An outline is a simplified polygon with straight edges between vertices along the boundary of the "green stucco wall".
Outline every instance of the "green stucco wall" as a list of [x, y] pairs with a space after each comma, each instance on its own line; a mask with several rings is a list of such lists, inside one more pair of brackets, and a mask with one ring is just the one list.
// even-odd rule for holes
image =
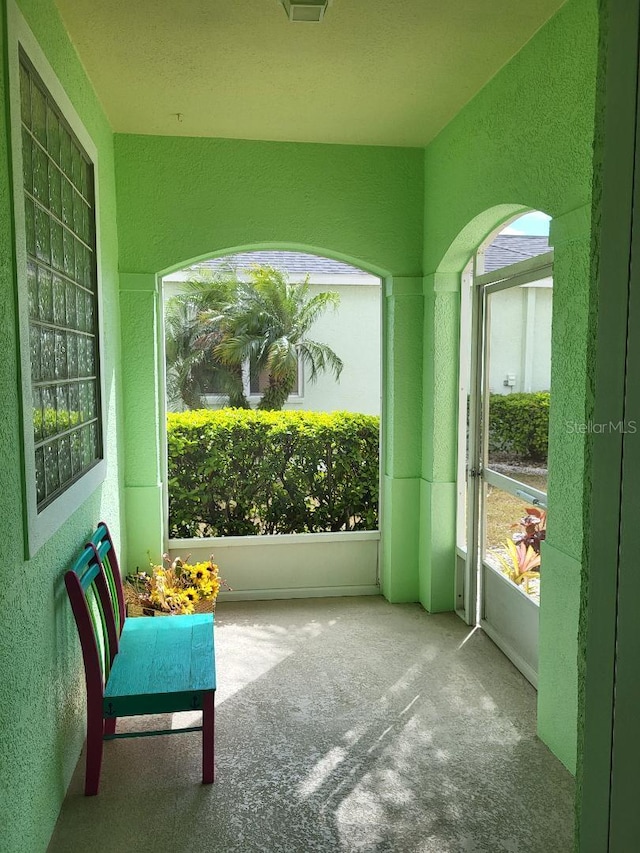
[[420, 274], [422, 262], [422, 155], [420, 149], [409, 149], [260, 142], [239, 140], [115, 135], [120, 269], [127, 272], [159, 272], [196, 258], [242, 245], [313, 245], [336, 256], [352, 257], [375, 271], [408, 276]]
[[147, 550], [160, 548], [161, 472], [157, 467], [160, 402], [154, 389], [155, 326], [151, 327], [157, 302], [155, 275], [204, 256], [259, 246], [309, 250], [350, 261], [385, 278], [384, 319], [386, 404], [383, 412], [385, 433], [383, 527], [385, 541], [381, 575], [384, 592], [393, 600], [416, 600], [418, 592], [418, 547], [422, 349], [423, 151], [410, 149], [275, 143], [234, 140], [117, 135], [115, 141], [123, 335], [127, 356], [123, 374], [126, 417], [126, 486], [130, 565], [145, 564]]
[[424, 259], [426, 320], [424, 371], [425, 441], [422, 468], [424, 507], [430, 508], [427, 523], [438, 530], [444, 549], [426, 539], [421, 552], [421, 600], [435, 609], [452, 609], [454, 601], [453, 571], [454, 511], [455, 411], [457, 404], [457, 373], [448, 367], [457, 360], [455, 328], [457, 296], [449, 274], [459, 275], [469, 257], [489, 232], [521, 207], [540, 210], [554, 216], [551, 239], [555, 250], [552, 385], [553, 398], [550, 431], [549, 535], [544, 561], [540, 623], [539, 734], [570, 769], [576, 769], [577, 640], [583, 525], [584, 437], [567, 429], [567, 422], [584, 422], [586, 407], [589, 267], [589, 229], [597, 40], [597, 5], [595, 0], [571, 0], [469, 104], [425, 150], [425, 226]]
[[[16, 312], [7, 117], [4, 107], [0, 115], [0, 316], [2, 328], [2, 355], [0, 365], [0, 637], [0, 849], [9, 853], [35, 853], [45, 850], [82, 744], [84, 721], [83, 668], [75, 629], [63, 585], [63, 572], [100, 517], [109, 520], [118, 539], [120, 528], [117, 431], [118, 416], [119, 308], [117, 296], [117, 238], [115, 226], [115, 196], [112, 134], [51, 0], [21, 0], [20, 7], [99, 150], [99, 186], [103, 325], [107, 350], [103, 363], [106, 391], [108, 473], [106, 481], [29, 562], [24, 562], [23, 516], [21, 473], [21, 426], [18, 393], [18, 353], [16, 333]], [[7, 104], [7, 39], [4, 1], [0, 21], [2, 44], [0, 87], [3, 105]]]

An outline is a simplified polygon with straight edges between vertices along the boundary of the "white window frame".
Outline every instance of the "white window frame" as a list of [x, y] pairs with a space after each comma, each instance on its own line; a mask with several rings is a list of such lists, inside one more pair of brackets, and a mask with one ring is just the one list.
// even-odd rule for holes
[[[104, 353], [102, 323], [101, 256], [100, 242], [99, 159], [95, 145], [33, 33], [13, 0], [7, 0], [10, 123], [12, 154], [13, 198], [15, 233], [17, 306], [18, 312], [20, 384], [23, 433], [23, 499], [25, 523], [25, 557], [30, 560], [41, 547], [87, 499], [106, 478], [106, 433], [104, 369]], [[88, 471], [41, 511], [37, 510], [30, 357], [28, 295], [19, 283], [26, 282], [27, 258], [26, 251], [22, 151], [19, 58], [20, 46], [49, 91], [58, 108], [92, 161], [94, 174], [95, 226], [96, 236], [96, 290], [98, 362], [99, 366], [100, 416], [102, 435], [102, 458]]]

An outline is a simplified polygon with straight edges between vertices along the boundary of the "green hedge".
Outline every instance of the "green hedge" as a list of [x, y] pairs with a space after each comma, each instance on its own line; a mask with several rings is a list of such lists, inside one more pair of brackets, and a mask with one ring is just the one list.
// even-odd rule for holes
[[168, 414], [169, 524], [171, 538], [377, 529], [378, 520], [379, 450], [379, 418], [352, 413], [272, 412], [223, 409], [218, 411], [202, 410]]
[[516, 393], [508, 395], [491, 394], [490, 399], [490, 420], [489, 445], [491, 450], [508, 452], [532, 460], [543, 460], [547, 458], [549, 419], [549, 409], [550, 395], [548, 391], [534, 393]]

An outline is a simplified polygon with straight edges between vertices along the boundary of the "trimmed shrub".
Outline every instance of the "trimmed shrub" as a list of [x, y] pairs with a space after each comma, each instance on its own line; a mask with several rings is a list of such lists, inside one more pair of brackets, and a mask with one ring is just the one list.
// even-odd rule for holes
[[491, 394], [490, 399], [490, 421], [489, 444], [491, 450], [508, 452], [529, 459], [538, 461], [546, 459], [548, 447], [549, 411], [550, 392], [536, 392], [534, 393], [516, 393], [508, 395]]
[[169, 529], [171, 538], [340, 531], [377, 529], [379, 474], [379, 418], [355, 413], [276, 412], [233, 409], [201, 410], [168, 414]]

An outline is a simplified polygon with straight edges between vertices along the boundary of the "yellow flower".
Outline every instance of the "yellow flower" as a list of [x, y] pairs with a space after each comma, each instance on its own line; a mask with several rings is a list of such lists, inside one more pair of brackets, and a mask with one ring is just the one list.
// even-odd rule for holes
[[207, 567], [205, 563], [199, 563], [189, 567], [189, 571], [192, 579], [198, 582], [202, 582], [207, 576]]
[[178, 557], [171, 561], [167, 555], [163, 555], [166, 565], [154, 565], [149, 560], [149, 569], [145, 572], [140, 572], [135, 576], [141, 589], [136, 591], [139, 598], [144, 597], [145, 601], [156, 609], [166, 613], [193, 613], [199, 600], [215, 601], [222, 586], [227, 586], [220, 578], [218, 565], [213, 562], [213, 554], [208, 560], [192, 564]]
[[209, 581], [202, 581], [198, 586], [200, 593], [201, 597], [208, 599], [213, 593], [213, 584]]
[[194, 612], [194, 606], [192, 601], [187, 596], [185, 591], [178, 591], [175, 596], [174, 603], [175, 610], [182, 615], [187, 615]]

